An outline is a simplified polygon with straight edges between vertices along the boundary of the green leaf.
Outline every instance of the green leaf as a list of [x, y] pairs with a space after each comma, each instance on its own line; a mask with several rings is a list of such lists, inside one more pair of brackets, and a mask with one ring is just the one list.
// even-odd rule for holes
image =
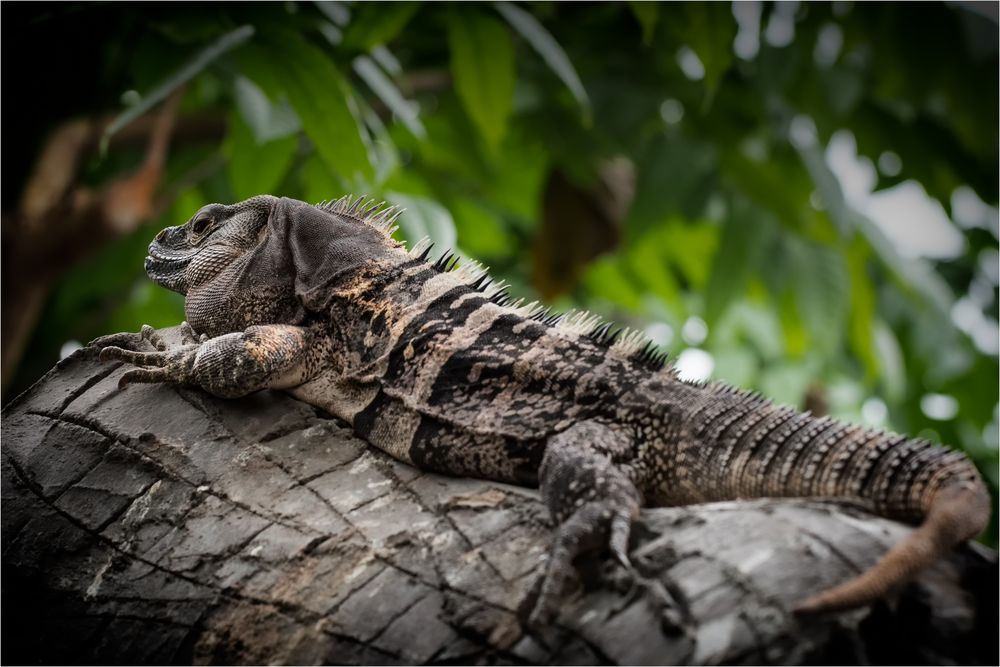
[[458, 95], [466, 111], [490, 148], [496, 150], [505, 134], [508, 117], [512, 108], [515, 79], [514, 51], [509, 33], [501, 22], [473, 11], [454, 11], [449, 15], [448, 34], [451, 56], [451, 66]]
[[294, 135], [265, 142], [257, 142], [250, 128], [237, 114], [231, 114], [229, 121], [229, 133], [226, 143], [226, 153], [228, 157], [228, 173], [234, 196], [240, 201], [258, 194], [275, 194], [294, 158], [298, 144], [298, 136]]
[[643, 37], [643, 44], [648, 47], [652, 42], [652, 40], [659, 17], [659, 3], [655, 2], [641, 1], [629, 1], [628, 5], [638, 21], [642, 29]]
[[733, 57], [733, 43], [736, 33], [736, 23], [729, 3], [714, 2], [704, 3], [692, 3], [683, 3], [686, 13], [686, 19], [682, 29], [678, 26], [679, 37], [690, 46], [704, 66], [706, 94], [704, 104], [706, 108], [710, 106], [722, 76], [730, 67]]
[[243, 76], [237, 76], [234, 82], [234, 95], [237, 107], [246, 123], [252, 131], [255, 139], [261, 143], [295, 134], [301, 129], [301, 124], [293, 109], [284, 98], [278, 103], [272, 103], [261, 89], [251, 80]]
[[810, 144], [795, 146], [814, 184], [825, 209], [837, 228], [841, 236], [846, 236], [852, 228], [852, 222], [844, 195], [837, 177], [829, 167], [819, 144], [814, 142]]
[[619, 306], [633, 310], [641, 309], [643, 296], [625, 274], [616, 260], [607, 256], [591, 263], [582, 277], [582, 282], [593, 295], [604, 298]]
[[[692, 141], [685, 138], [671, 137], [662, 134], [648, 142], [636, 164], [637, 180], [635, 198], [626, 219], [626, 237], [630, 239], [639, 237], [660, 224], [666, 218], [674, 214], [680, 214], [686, 217], [695, 217], [703, 211], [709, 190], [709, 180], [717, 169], [714, 149], [706, 143]], [[664, 188], [664, 183], [670, 183], [670, 188]]]
[[705, 320], [711, 330], [731, 302], [743, 293], [759, 261], [765, 247], [773, 236], [775, 226], [768, 217], [753, 207], [740, 203], [735, 205], [720, 234], [720, 244], [712, 262], [712, 269], [705, 294]]
[[950, 313], [955, 300], [954, 294], [949, 286], [933, 269], [926, 261], [918, 258], [906, 258], [900, 255], [892, 243], [875, 223], [866, 216], [852, 211], [854, 223], [879, 258], [893, 273], [902, 284], [917, 293], [928, 303], [937, 310], [938, 314], [944, 322], [951, 322]]
[[848, 339], [851, 349], [864, 366], [867, 378], [871, 381], [878, 376], [880, 367], [878, 358], [875, 353], [873, 332], [876, 303], [872, 280], [867, 271], [866, 260], [868, 253], [867, 248], [859, 240], [851, 244], [847, 257], [848, 269], [850, 280], [850, 305]]
[[426, 132], [418, 116], [416, 104], [405, 99], [395, 84], [369, 56], [358, 56], [352, 61], [353, 69], [394, 115], [418, 138], [426, 138]]
[[299, 173], [302, 186], [301, 197], [304, 201], [317, 202], [324, 200], [334, 199], [346, 193], [342, 190], [345, 186], [318, 156], [314, 154], [305, 160]]
[[715, 255], [719, 244], [720, 230], [718, 226], [701, 222], [688, 224], [676, 220], [666, 226], [661, 237], [665, 246], [670, 249], [669, 259], [695, 291], [700, 291], [705, 288], [711, 274], [711, 260]]
[[373, 171], [366, 142], [367, 137], [352, 109], [352, 93], [346, 81], [331, 61], [322, 51], [295, 35], [282, 31], [273, 31], [268, 40], [245, 49], [242, 54], [245, 73], [266, 89], [279, 86], [286, 95], [300, 119], [305, 132], [328, 167], [360, 188], [373, 177]]
[[785, 245], [793, 257], [793, 274], [798, 278], [794, 286], [798, 310], [813, 347], [825, 354], [831, 354], [840, 342], [844, 323], [848, 315], [849, 303], [849, 278], [847, 266], [840, 251], [836, 248], [801, 241]]
[[585, 124], [589, 125], [591, 121], [591, 110], [589, 98], [568, 56], [552, 35], [529, 13], [517, 6], [506, 2], [498, 2], [494, 5], [497, 10], [508, 22], [538, 53], [570, 91], [583, 111]]
[[505, 228], [501, 219], [488, 209], [469, 199], [459, 198], [449, 202], [449, 208], [453, 212], [457, 236], [461, 241], [461, 247], [470, 254], [479, 258], [490, 257], [509, 258], [516, 247], [512, 238]]
[[194, 56], [159, 85], [147, 94], [136, 104], [126, 110], [111, 122], [105, 130], [101, 138], [100, 153], [105, 153], [110, 139], [114, 134], [164, 100], [172, 93], [201, 72], [222, 55], [250, 39], [255, 34], [254, 26], [245, 25], [222, 35]]
[[420, 6], [418, 2], [380, 2], [376, 3], [362, 3], [354, 6], [355, 13], [345, 29], [342, 43], [344, 47], [367, 52], [375, 46], [387, 43], [396, 37], [411, 19]]
[[661, 242], [662, 234], [648, 234], [640, 241], [633, 244], [621, 266], [633, 279], [633, 284], [641, 284], [644, 288], [660, 297], [669, 308], [674, 312], [682, 308], [681, 294], [675, 278], [669, 269], [670, 245]]
[[885, 391], [886, 398], [891, 402], [897, 402], [904, 397], [906, 390], [906, 379], [905, 364], [898, 340], [892, 331], [880, 318], [876, 321], [873, 333], [876, 352], [880, 364], [881, 378]]
[[412, 244], [425, 237], [434, 242], [435, 248], [434, 254], [438, 255], [456, 248], [457, 237], [454, 222], [450, 212], [434, 200], [421, 196], [390, 191], [385, 193], [385, 198], [394, 204], [403, 207], [405, 211], [398, 220], [400, 228], [408, 241]]

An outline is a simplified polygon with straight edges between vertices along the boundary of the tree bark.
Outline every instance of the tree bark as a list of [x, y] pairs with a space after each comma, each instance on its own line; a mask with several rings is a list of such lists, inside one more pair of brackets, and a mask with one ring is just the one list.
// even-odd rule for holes
[[909, 529], [847, 505], [808, 500], [766, 500], [644, 510], [632, 538], [632, 575], [596, 557], [580, 563], [587, 584], [567, 595], [556, 622], [532, 635], [521, 631], [516, 614], [544, 561], [551, 529], [535, 490], [419, 472], [367, 447], [335, 419], [281, 393], [262, 392], [236, 401], [217, 399], [197, 390], [153, 384], [116, 388], [122, 365], [100, 363], [91, 350], [81, 350], [58, 365], [3, 412], [3, 663], [804, 663], [997, 663], [997, 554], [974, 544], [960, 548], [893, 600], [841, 615], [799, 619], [788, 611], [793, 602], [864, 569]]

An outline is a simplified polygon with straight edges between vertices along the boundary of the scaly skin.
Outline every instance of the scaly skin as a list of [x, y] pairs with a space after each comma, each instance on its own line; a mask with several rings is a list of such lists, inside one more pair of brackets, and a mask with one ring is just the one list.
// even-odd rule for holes
[[[718, 384], [683, 383], [638, 334], [609, 334], [609, 326], [584, 313], [561, 318], [513, 302], [474, 265], [455, 269], [451, 258], [426, 262], [429, 245], [421, 243], [408, 253], [388, 236], [396, 213], [350, 197], [315, 207], [298, 201], [261, 196], [231, 206], [209, 205], [184, 226], [162, 230], [151, 245], [145, 268], [155, 282], [186, 295], [187, 333], [182, 347], [167, 349], [148, 326], [139, 334], [117, 334], [96, 340], [104, 359], [122, 359], [140, 367], [123, 375], [121, 382], [176, 382], [197, 386], [222, 397], [237, 397], [265, 388], [282, 389], [349, 422], [358, 435], [389, 454], [422, 469], [539, 487], [557, 527], [550, 558], [528, 621], [534, 624], [548, 619], [579, 552], [607, 545], [618, 560], [627, 565], [629, 528], [642, 505], [673, 505], [764, 496], [833, 496], [865, 501], [879, 515], [923, 524], [864, 574], [798, 605], [800, 611], [824, 611], [864, 605], [904, 583], [948, 549], [978, 534], [989, 520], [989, 497], [975, 468], [963, 455], [927, 443], [778, 407], [759, 396]], [[148, 341], [157, 352], [138, 351]]]

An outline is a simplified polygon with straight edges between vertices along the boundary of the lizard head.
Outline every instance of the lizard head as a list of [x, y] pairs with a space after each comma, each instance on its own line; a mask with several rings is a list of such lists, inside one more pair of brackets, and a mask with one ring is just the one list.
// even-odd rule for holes
[[155, 283], [185, 295], [185, 312], [189, 323], [199, 332], [213, 335], [244, 330], [247, 326], [270, 323], [298, 324], [311, 312], [327, 312], [331, 297], [339, 289], [351, 289], [361, 275], [386, 262], [397, 262], [407, 255], [397, 252], [400, 244], [391, 239], [392, 223], [400, 212], [394, 207], [384, 208], [367, 199], [347, 197], [314, 206], [298, 200], [262, 195], [232, 205], [212, 204], [203, 207], [184, 225], [163, 229], [150, 244], [145, 263], [146, 272]]
[[277, 199], [268, 195], [261, 195], [232, 205], [212, 204], [203, 207], [185, 224], [161, 230], [150, 244], [145, 262], [145, 269], [150, 278], [159, 285], [185, 295], [191, 290], [212, 280], [236, 260], [258, 246], [265, 232], [271, 211]]

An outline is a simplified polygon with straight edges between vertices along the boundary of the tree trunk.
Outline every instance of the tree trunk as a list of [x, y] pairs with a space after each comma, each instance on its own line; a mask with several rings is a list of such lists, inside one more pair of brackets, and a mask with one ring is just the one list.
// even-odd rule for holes
[[632, 538], [633, 575], [595, 557], [580, 564], [588, 584], [567, 595], [557, 621], [532, 636], [521, 632], [516, 615], [544, 560], [551, 528], [535, 491], [488, 482], [422, 473], [368, 448], [336, 420], [281, 393], [262, 392], [240, 400], [220, 400], [196, 390], [156, 385], [115, 386], [123, 368], [82, 350], [60, 364], [3, 412], [3, 663], [822, 663], [997, 663], [997, 561], [995, 553], [972, 544], [928, 571], [897, 599], [844, 615], [798, 619], [788, 612], [792, 603], [864, 569], [909, 529], [849, 506], [812, 501], [767, 500], [645, 510]]

